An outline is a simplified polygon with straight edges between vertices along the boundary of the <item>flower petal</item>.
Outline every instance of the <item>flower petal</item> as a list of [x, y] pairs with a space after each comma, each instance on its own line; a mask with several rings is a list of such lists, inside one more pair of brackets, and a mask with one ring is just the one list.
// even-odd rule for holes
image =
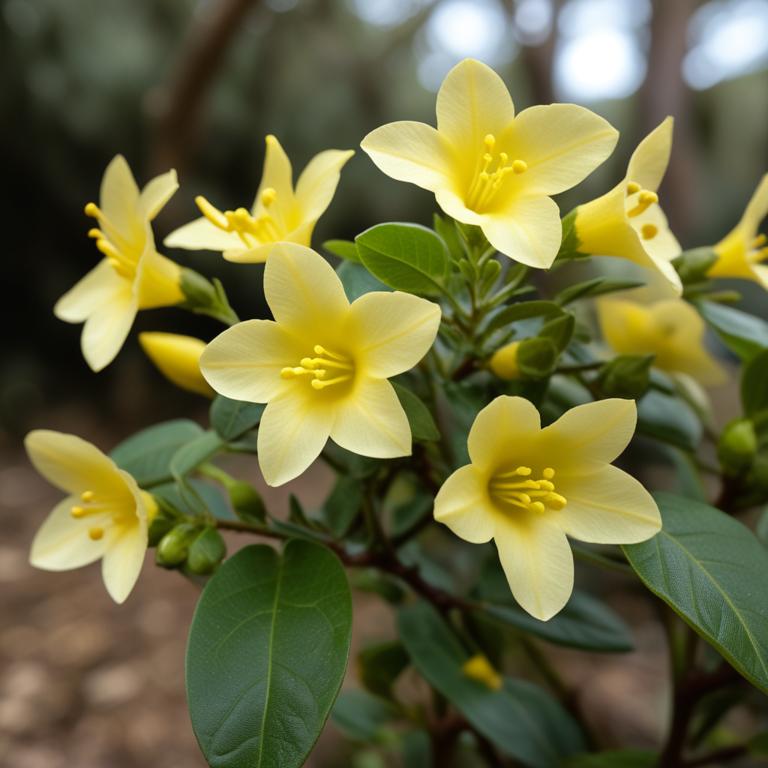
[[340, 405], [329, 436], [341, 447], [360, 455], [377, 458], [390, 458], [411, 455], [412, 441], [410, 426], [404, 410], [391, 384], [386, 380], [365, 378], [356, 383], [348, 398]]
[[519, 446], [537, 440], [541, 429], [539, 412], [533, 404], [524, 398], [515, 396], [499, 396], [479, 412], [471, 428], [468, 439], [468, 453], [473, 464], [483, 468], [496, 469], [510, 452], [510, 446]]
[[762, 221], [768, 214], [768, 174], [765, 174], [760, 181], [747, 206], [738, 227], [743, 229], [748, 237], [754, 237], [758, 230]]
[[137, 225], [138, 219], [139, 190], [129, 166], [125, 159], [122, 155], [117, 155], [109, 164], [103, 176], [100, 191], [100, 208], [105, 218], [124, 236], [128, 236], [133, 233]]
[[246, 249], [242, 247], [242, 242], [238, 248], [229, 248], [223, 251], [223, 256], [225, 260], [235, 263], [265, 263], [273, 249], [275, 244], [271, 242]]
[[480, 544], [488, 542], [495, 534], [495, 513], [487, 494], [487, 479], [474, 465], [468, 465], [458, 469], [443, 483], [435, 499], [434, 514], [435, 520], [448, 526], [455, 535], [471, 543]]
[[436, 190], [435, 195], [436, 201], [442, 210], [449, 216], [463, 223], [479, 226], [483, 224], [488, 218], [466, 207], [463, 198], [452, 189], [447, 187]]
[[102, 560], [102, 575], [105, 586], [112, 599], [118, 604], [123, 603], [132, 590], [140, 574], [144, 562], [147, 549], [147, 531], [145, 526], [137, 523], [117, 530], [115, 535], [110, 539]]
[[270, 207], [270, 212], [284, 222], [289, 220], [292, 216], [294, 204], [294, 198], [291, 163], [279, 141], [274, 135], [268, 135], [265, 140], [266, 144], [266, 151], [262, 178], [251, 209], [253, 213], [262, 210], [262, 193], [267, 189], [272, 189], [277, 193]]
[[499, 251], [518, 262], [536, 268], [549, 268], [555, 260], [560, 247], [562, 236], [562, 227], [559, 208], [555, 202], [547, 197], [524, 197], [511, 201], [505, 209], [484, 215], [480, 225], [489, 242]]
[[645, 190], [656, 191], [660, 185], [667, 168], [671, 152], [674, 122], [673, 117], [668, 117], [640, 142], [630, 158], [627, 171], [626, 181], [638, 183]]
[[381, 126], [368, 134], [361, 143], [361, 147], [382, 172], [396, 180], [412, 183], [424, 189], [434, 191], [448, 185], [452, 164], [452, 151], [445, 139], [433, 127], [420, 122], [408, 121], [400, 121]]
[[70, 323], [79, 323], [85, 321], [89, 315], [102, 306], [110, 302], [113, 295], [124, 287], [124, 278], [120, 277], [105, 258], [104, 259], [90, 271], [58, 300], [54, 308], [54, 313], [57, 318]]
[[476, 154], [478, 158], [484, 151], [484, 136], [492, 134], [499, 138], [514, 120], [514, 106], [508, 90], [504, 82], [496, 72], [482, 62], [472, 59], [465, 59], [452, 68], [445, 78], [437, 95], [436, 109], [438, 131], [445, 136], [452, 145], [464, 153]]
[[223, 251], [227, 249], [244, 247], [242, 241], [235, 233], [227, 232], [217, 227], [204, 217], [200, 217], [177, 229], [165, 238], [164, 246], [192, 250], [200, 250]]
[[[309, 248], [291, 243], [280, 243], [275, 245], [266, 266], [264, 276], [264, 289], [267, 302], [277, 322], [300, 337], [317, 335], [339, 327], [349, 313], [349, 304], [341, 282], [333, 269], [324, 258]], [[320, 343], [320, 337], [315, 341], [308, 337], [308, 344]]]
[[562, 609], [572, 594], [574, 577], [573, 557], [565, 534], [548, 516], [522, 512], [518, 516], [502, 518], [497, 524], [494, 536], [501, 563], [513, 595], [522, 608], [539, 620], [547, 621]]
[[172, 169], [167, 172], [156, 177], [146, 184], [139, 196], [139, 208], [143, 215], [150, 221], [154, 219], [177, 190], [179, 186], [176, 171]]
[[200, 367], [203, 375], [214, 390], [227, 397], [238, 400], [263, 403], [276, 396], [285, 383], [279, 374], [284, 367], [298, 365], [299, 360], [311, 352], [311, 348], [304, 346], [272, 320], [250, 320], [239, 323], [223, 332], [208, 344], [200, 359]]
[[129, 285], [123, 280], [124, 286], [111, 297], [110, 302], [100, 307], [89, 316], [85, 323], [81, 338], [82, 353], [91, 369], [97, 372], [103, 369], [116, 357], [129, 333], [137, 311], [137, 304]]
[[181, 269], [177, 263], [158, 253], [154, 249], [153, 239], [150, 232], [145, 251], [140, 263], [135, 285], [139, 309], [148, 309], [175, 305], [184, 301], [185, 297], [181, 290]]
[[565, 508], [556, 514], [558, 522], [569, 536], [582, 541], [599, 544], [629, 544], [644, 541], [657, 533], [661, 528], [661, 517], [657, 506], [652, 497], [639, 481], [617, 467], [607, 465], [594, 472], [580, 476], [557, 477], [557, 491], [568, 499]]
[[606, 160], [616, 145], [619, 134], [606, 120], [588, 109], [571, 104], [552, 104], [530, 107], [519, 114], [501, 143], [507, 150], [511, 158], [523, 160], [529, 168], [519, 178], [519, 184], [526, 194], [554, 195], [569, 189], [580, 182]]
[[258, 433], [257, 446], [259, 464], [266, 482], [271, 486], [279, 486], [295, 478], [305, 471], [320, 454], [329, 437], [335, 416], [335, 409], [313, 391], [302, 392], [292, 386], [270, 401], [262, 416]]
[[104, 555], [106, 544], [105, 538], [94, 542], [89, 535], [87, 522], [73, 518], [70, 510], [77, 501], [76, 497], [69, 497], [58, 503], [43, 524], [38, 530], [33, 540], [30, 555], [30, 562], [34, 567], [50, 571], [62, 571], [78, 568], [94, 562]]
[[308, 164], [299, 177], [296, 188], [295, 197], [301, 211], [301, 218], [307, 220], [316, 220], [323, 214], [330, 204], [339, 182], [341, 169], [354, 154], [354, 151], [328, 150], [317, 154]]
[[356, 365], [374, 378], [389, 378], [412, 368], [422, 359], [434, 342], [440, 324], [441, 312], [439, 305], [427, 300], [403, 292], [372, 292], [363, 295], [351, 304], [345, 337], [351, 339], [351, 346], [355, 349]]
[[31, 461], [37, 471], [55, 486], [69, 493], [78, 495], [87, 489], [114, 496], [115, 492], [128, 498], [130, 491], [113, 461], [95, 446], [75, 435], [48, 430], [33, 430], [25, 437], [25, 447]]
[[611, 398], [588, 403], [571, 408], [556, 421], [544, 429], [541, 435], [545, 453], [549, 453], [553, 467], [557, 470], [559, 476], [561, 472], [577, 475], [595, 469], [595, 465], [612, 462], [622, 453], [632, 439], [637, 421], [637, 408], [634, 400]]

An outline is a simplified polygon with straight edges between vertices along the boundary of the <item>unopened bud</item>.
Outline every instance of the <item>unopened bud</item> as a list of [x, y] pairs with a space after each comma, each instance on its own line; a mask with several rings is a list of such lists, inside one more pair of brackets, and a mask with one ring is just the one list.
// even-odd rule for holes
[[601, 392], [607, 397], [615, 397], [629, 399], [639, 399], [647, 392], [650, 386], [650, 372], [654, 356], [638, 356], [622, 355], [607, 363], [600, 370], [597, 381]]
[[174, 568], [184, 563], [187, 558], [191, 544], [199, 530], [196, 526], [186, 523], [178, 524], [164, 536], [159, 542], [156, 549], [156, 561], [158, 565], [168, 568]]
[[212, 527], [207, 527], [199, 534], [190, 545], [186, 560], [189, 571], [196, 574], [208, 574], [214, 571], [224, 558], [226, 554], [226, 545], [218, 530]]
[[514, 341], [497, 350], [492, 356], [489, 364], [493, 373], [500, 378], [506, 380], [516, 380], [520, 378], [520, 372], [517, 361], [518, 351], [521, 341]]
[[200, 370], [200, 358], [206, 346], [205, 342], [193, 337], [169, 333], [146, 332], [139, 334], [139, 341], [145, 352], [163, 375], [180, 388], [208, 397], [214, 397], [214, 392], [203, 376]]
[[742, 474], [748, 470], [752, 464], [757, 450], [757, 438], [752, 420], [742, 418], [733, 421], [728, 424], [722, 434], [718, 443], [718, 458], [725, 474], [733, 476]]
[[481, 654], [477, 654], [466, 661], [462, 667], [462, 671], [465, 676], [478, 682], [484, 685], [491, 690], [496, 691], [500, 690], [503, 686], [503, 679], [491, 664], [487, 657]]

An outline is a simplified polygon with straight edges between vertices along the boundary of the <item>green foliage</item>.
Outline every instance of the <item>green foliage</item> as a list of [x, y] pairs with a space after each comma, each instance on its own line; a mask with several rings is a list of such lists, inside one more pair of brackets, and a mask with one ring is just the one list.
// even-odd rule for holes
[[762, 351], [768, 347], [768, 323], [752, 315], [728, 306], [703, 300], [697, 302], [696, 306], [703, 317], [716, 332], [723, 342], [730, 350], [744, 361], [748, 361]]
[[210, 422], [212, 427], [224, 441], [232, 442], [243, 436], [247, 432], [257, 426], [265, 409], [265, 405], [234, 400], [218, 395], [211, 404], [210, 413]]
[[190, 572], [201, 575], [208, 574], [214, 571], [219, 565], [226, 555], [226, 545], [221, 535], [215, 527], [205, 527], [190, 544], [187, 559], [187, 566]]
[[768, 410], [768, 348], [753, 356], [744, 367], [741, 380], [741, 400], [744, 413], [748, 416], [752, 416], [762, 411]]
[[333, 255], [347, 261], [361, 263], [356, 244], [351, 241], [334, 239], [326, 241], [321, 246]]
[[281, 555], [265, 545], [248, 546], [226, 561], [210, 580], [199, 601], [190, 632], [187, 654], [187, 690], [193, 728], [209, 765], [230, 768], [297, 768], [302, 765], [322, 728], [340, 688], [346, 666], [351, 633], [351, 599], [344, 571], [336, 557], [322, 546], [303, 541], [289, 541]]
[[331, 493], [323, 505], [323, 519], [332, 533], [337, 537], [341, 537], [345, 535], [362, 508], [363, 500], [363, 485], [359, 478], [352, 477], [345, 475], [339, 475]]
[[651, 368], [654, 358], [653, 356], [642, 356], [620, 355], [602, 366], [598, 375], [597, 384], [602, 394], [608, 397], [639, 399], [645, 395], [651, 385]]
[[768, 569], [768, 552], [745, 526], [718, 510], [701, 503], [668, 494], [657, 494], [657, 499], [663, 518], [663, 530], [649, 541], [624, 547], [628, 560], [647, 587], [667, 603], [697, 632], [717, 649], [738, 671], [759, 688], [768, 691], [768, 624], [765, 620], [764, 593], [755, 586], [763, 583]]
[[417, 441], [428, 442], [439, 440], [441, 435], [429, 410], [419, 397], [409, 389], [401, 384], [393, 381], [393, 386], [410, 424], [413, 439]]
[[353, 301], [366, 293], [376, 291], [389, 290], [388, 286], [385, 285], [360, 264], [349, 261], [343, 261], [336, 270], [338, 276], [342, 283], [349, 301]]
[[392, 687], [396, 679], [408, 664], [409, 659], [404, 647], [399, 641], [392, 641], [369, 646], [361, 650], [357, 659], [357, 670], [361, 681], [367, 690], [383, 698], [388, 699], [392, 697]]
[[571, 285], [561, 291], [556, 296], [554, 301], [563, 307], [580, 299], [592, 298], [611, 293], [625, 291], [644, 285], [643, 282], [628, 280], [613, 280], [603, 277], [599, 277]]
[[400, 223], [388, 223], [374, 226], [357, 236], [355, 240], [362, 263], [373, 275], [391, 288], [429, 296], [440, 295], [443, 291], [443, 283], [448, 273], [449, 261], [445, 244], [433, 231], [419, 225]]
[[638, 404], [638, 421], [637, 432], [685, 450], [695, 451], [699, 444], [702, 434], [702, 425], [695, 413], [688, 404], [678, 398], [653, 390], [648, 392]]
[[350, 690], [342, 693], [335, 702], [332, 712], [332, 721], [346, 736], [352, 739], [364, 742], [377, 742], [384, 736], [390, 723], [397, 717], [398, 712], [390, 703], [365, 691], [359, 690]]

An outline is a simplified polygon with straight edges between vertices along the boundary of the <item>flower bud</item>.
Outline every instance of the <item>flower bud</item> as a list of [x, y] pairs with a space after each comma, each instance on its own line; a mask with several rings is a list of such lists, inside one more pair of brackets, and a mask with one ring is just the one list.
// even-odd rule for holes
[[751, 420], [742, 418], [732, 421], [727, 425], [720, 438], [718, 445], [718, 458], [725, 474], [733, 476], [742, 474], [752, 465], [757, 449], [757, 441], [754, 426]]
[[212, 527], [207, 527], [199, 534], [190, 545], [187, 560], [187, 568], [194, 574], [208, 574], [214, 571], [224, 558], [226, 554], [226, 545], [218, 530]]
[[237, 515], [246, 522], [252, 522], [263, 523], [266, 518], [266, 511], [264, 503], [258, 492], [249, 483], [238, 481], [228, 484], [227, 488], [233, 508]]
[[601, 391], [606, 397], [616, 397], [628, 399], [639, 399], [646, 393], [650, 385], [650, 371], [654, 359], [654, 355], [642, 356], [621, 355], [604, 365], [600, 370], [597, 381]]
[[680, 276], [682, 282], [686, 285], [701, 282], [707, 279], [707, 273], [717, 260], [717, 254], [709, 247], [702, 247], [686, 251], [682, 253], [673, 260], [673, 265]]
[[218, 298], [215, 286], [203, 276], [193, 270], [184, 267], [181, 272], [180, 287], [189, 304], [196, 307], [205, 307], [210, 306], [216, 303]]
[[145, 352], [165, 377], [182, 389], [213, 398], [214, 392], [202, 375], [199, 363], [202, 353], [206, 346], [205, 342], [193, 337], [169, 333], [147, 332], [139, 334], [140, 343]]
[[158, 565], [168, 568], [174, 568], [184, 563], [188, 555], [190, 545], [199, 531], [198, 527], [188, 523], [182, 523], [171, 530], [161, 539], [156, 548], [156, 561]]
[[521, 378], [517, 360], [518, 352], [521, 342], [519, 341], [514, 341], [498, 349], [492, 356], [489, 364], [492, 372], [500, 378], [506, 380], [516, 380]]

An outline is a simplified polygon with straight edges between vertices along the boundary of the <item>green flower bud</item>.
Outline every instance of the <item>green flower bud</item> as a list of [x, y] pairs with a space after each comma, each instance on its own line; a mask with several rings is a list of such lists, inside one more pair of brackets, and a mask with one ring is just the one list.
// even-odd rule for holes
[[240, 518], [246, 522], [252, 522], [263, 523], [266, 518], [266, 511], [264, 503], [258, 492], [248, 483], [239, 481], [235, 481], [227, 486], [231, 502], [235, 512]]
[[185, 522], [176, 526], [161, 538], [156, 549], [156, 563], [162, 567], [173, 568], [182, 565], [187, 558], [190, 545], [199, 531], [199, 527]]
[[188, 555], [186, 559], [188, 570], [196, 574], [208, 574], [214, 571], [224, 558], [226, 554], [226, 545], [218, 530], [212, 527], [208, 527], [203, 530], [194, 540], [189, 547]]
[[651, 366], [655, 356], [638, 356], [622, 355], [607, 363], [601, 368], [597, 380], [598, 385], [603, 394], [608, 397], [616, 397], [630, 399], [639, 399], [649, 390]]
[[749, 469], [753, 462], [757, 449], [757, 440], [754, 426], [751, 420], [742, 418], [733, 421], [727, 425], [720, 438], [718, 445], [718, 457], [725, 474], [733, 476], [742, 474]]

